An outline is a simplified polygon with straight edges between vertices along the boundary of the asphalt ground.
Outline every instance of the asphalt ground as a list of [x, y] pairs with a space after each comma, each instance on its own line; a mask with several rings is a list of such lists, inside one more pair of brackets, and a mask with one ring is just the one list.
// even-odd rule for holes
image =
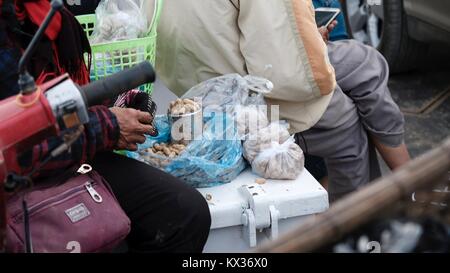
[[[436, 147], [450, 136], [450, 54], [447, 47], [439, 46], [435, 46], [430, 48], [424, 62], [419, 65], [419, 69], [406, 73], [391, 75], [389, 83], [390, 90], [393, 98], [397, 103], [405, 116], [405, 141], [412, 157], [414, 158]], [[383, 170], [387, 173], [387, 167], [383, 164]]]

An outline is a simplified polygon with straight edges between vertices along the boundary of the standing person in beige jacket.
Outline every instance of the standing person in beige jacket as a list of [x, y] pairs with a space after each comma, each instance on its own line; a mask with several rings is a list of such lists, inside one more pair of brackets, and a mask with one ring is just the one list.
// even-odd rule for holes
[[365, 185], [381, 174], [375, 152], [369, 144], [373, 142], [389, 166], [394, 169], [409, 161], [409, 155], [403, 140], [404, 128], [404, 118], [398, 107], [393, 101], [387, 86], [389, 73], [387, 63], [377, 51], [354, 41], [334, 42], [325, 41], [316, 26], [311, 0], [239, 0], [207, 1], [189, 0], [177, 1], [173, 0], [165, 2], [158, 32], [157, 71], [163, 82], [175, 93], [180, 96], [193, 86], [208, 79], [230, 73], [249, 74], [264, 77], [272, 81], [275, 87], [272, 93], [265, 97], [269, 105], [279, 105], [281, 119], [287, 120], [291, 126], [291, 133], [296, 134], [298, 143], [306, 153], [325, 158], [330, 180], [329, 192], [331, 202]]

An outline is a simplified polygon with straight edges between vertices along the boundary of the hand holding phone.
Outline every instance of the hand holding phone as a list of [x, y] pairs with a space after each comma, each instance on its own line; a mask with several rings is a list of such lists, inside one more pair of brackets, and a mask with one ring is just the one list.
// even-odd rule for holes
[[319, 8], [315, 9], [315, 15], [316, 23], [318, 28], [322, 27], [326, 27], [327, 28], [337, 17], [340, 13], [340, 9], [336, 8]]

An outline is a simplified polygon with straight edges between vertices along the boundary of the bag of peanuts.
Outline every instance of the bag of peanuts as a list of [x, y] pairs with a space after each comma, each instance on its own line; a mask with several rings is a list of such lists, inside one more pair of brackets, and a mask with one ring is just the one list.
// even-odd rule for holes
[[285, 122], [281, 121], [273, 122], [268, 126], [252, 133], [246, 136], [246, 138], [243, 143], [243, 152], [244, 158], [248, 160], [248, 162], [252, 163], [256, 156], [266, 149], [270, 148], [272, 146], [272, 142], [283, 143], [289, 139], [290, 135], [288, 129], [289, 125]]
[[288, 130], [289, 124], [284, 121], [277, 121], [270, 124], [270, 125], [251, 134], [247, 135], [243, 143], [243, 155], [251, 165], [254, 172], [263, 177], [269, 179], [292, 180], [297, 178], [304, 168], [304, 155], [301, 149], [295, 142], [292, 136], [291, 137]]
[[203, 112], [206, 118], [211, 113], [226, 113], [234, 117], [235, 123], [240, 137], [243, 138], [248, 134], [267, 126], [269, 122], [267, 116], [268, 112], [264, 98], [264, 95], [269, 93], [273, 90], [273, 85], [269, 80], [262, 78], [250, 75], [243, 77], [238, 74], [228, 74], [223, 76], [218, 77], [205, 81], [190, 89], [183, 97], [183, 99], [194, 99], [201, 102]]
[[183, 95], [182, 99], [201, 99], [201, 102], [204, 112], [226, 112], [230, 113], [234, 112], [234, 107], [237, 105], [245, 105], [248, 95], [248, 85], [246, 80], [238, 74], [230, 74], [207, 80], [193, 87]]
[[244, 106], [238, 105], [235, 109], [235, 117], [238, 133], [242, 140], [246, 135], [252, 134], [269, 125], [269, 121], [267, 115], [267, 108], [263, 106], [257, 105], [250, 105]]
[[138, 159], [175, 176], [180, 178], [190, 185], [197, 188], [211, 187], [231, 182], [245, 169], [246, 165], [242, 155], [242, 147], [241, 142], [235, 129], [230, 115], [215, 115], [205, 123], [202, 135], [200, 139], [194, 140], [187, 145], [174, 142], [160, 142], [138, 152]]
[[291, 137], [283, 143], [280, 143], [276, 141], [271, 142], [269, 147], [265, 149], [255, 157], [251, 164], [254, 172], [264, 178], [268, 179], [291, 180], [295, 180], [300, 175], [304, 168], [304, 157], [303, 152], [299, 146], [295, 142], [293, 137]]

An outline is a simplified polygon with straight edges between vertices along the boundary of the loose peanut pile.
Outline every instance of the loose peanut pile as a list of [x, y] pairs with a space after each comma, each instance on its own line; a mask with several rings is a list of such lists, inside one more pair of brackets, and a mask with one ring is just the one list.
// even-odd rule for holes
[[184, 115], [194, 113], [200, 110], [201, 106], [196, 102], [192, 100], [188, 99], [178, 99], [170, 103], [169, 112], [172, 115]]
[[151, 148], [147, 149], [147, 153], [148, 152], [159, 155], [164, 156], [171, 158], [174, 158], [180, 155], [186, 148], [186, 146], [182, 144], [173, 144], [163, 143], [159, 144], [157, 143]]
[[145, 150], [148, 153], [142, 156], [144, 160], [151, 165], [158, 168], [162, 169], [169, 165], [173, 159], [181, 155], [186, 148], [186, 146], [182, 144], [174, 144], [162, 143], [160, 144], [156, 144], [152, 147]]

